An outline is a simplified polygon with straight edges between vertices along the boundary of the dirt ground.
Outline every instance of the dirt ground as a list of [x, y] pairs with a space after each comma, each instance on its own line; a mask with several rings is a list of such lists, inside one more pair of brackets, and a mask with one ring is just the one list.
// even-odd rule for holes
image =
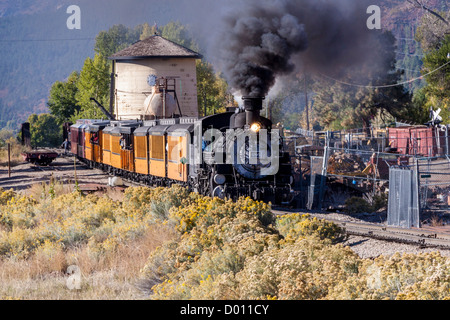
[[[81, 190], [90, 191], [104, 190], [110, 188], [108, 184], [110, 176], [97, 169], [91, 169], [83, 163], [77, 160], [72, 156], [65, 156], [62, 150], [53, 150], [61, 154], [48, 166], [41, 166], [32, 164], [24, 161], [15, 166], [11, 167], [11, 177], [8, 176], [8, 166], [0, 166], [0, 187], [6, 189], [13, 189], [19, 192], [26, 192], [33, 184], [48, 183], [52, 178], [61, 183], [71, 185], [75, 185], [76, 180]], [[123, 189], [134, 184], [124, 181], [123, 187], [117, 187], [113, 189]]]
[[[98, 169], [92, 169], [83, 163], [77, 160], [71, 155], [64, 155], [62, 149], [54, 149], [61, 155], [48, 166], [42, 166], [36, 165], [23, 161], [11, 168], [11, 177], [8, 177], [8, 166], [0, 166], [0, 188], [7, 189], [11, 189], [23, 193], [28, 193], [33, 184], [48, 183], [52, 178], [60, 183], [67, 185], [72, 189], [75, 185], [75, 180], [77, 180], [80, 189], [86, 193], [95, 193], [99, 194], [106, 193], [113, 199], [120, 200], [126, 187], [139, 185], [128, 181], [123, 181], [123, 186], [110, 187], [109, 182], [110, 176]], [[421, 215], [422, 227], [439, 227], [440, 230], [450, 232], [450, 205], [443, 210], [425, 210]], [[386, 219], [386, 213], [382, 214], [376, 213], [372, 214], [362, 213], [352, 217], [368, 222], [375, 222], [379, 223]]]

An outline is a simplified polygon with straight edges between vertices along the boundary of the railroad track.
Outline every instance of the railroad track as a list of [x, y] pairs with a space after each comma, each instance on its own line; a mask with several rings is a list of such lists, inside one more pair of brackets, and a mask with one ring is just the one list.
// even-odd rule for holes
[[[450, 250], [450, 233], [442, 233], [421, 229], [408, 229], [358, 222], [344, 221], [330, 218], [326, 218], [327, 221], [330, 221], [342, 227], [348, 235], [356, 235], [375, 239], [395, 242], [416, 245], [423, 248], [430, 247]], [[52, 166], [46, 166], [44, 167], [35, 165], [35, 170], [49, 171], [54, 170], [61, 170], [60, 168]], [[273, 210], [274, 214], [279, 215], [283, 215], [288, 214], [290, 210]], [[136, 186], [148, 186], [138, 182], [122, 179]], [[71, 157], [68, 155], [59, 154], [60, 156], [67, 157]]]
[[[421, 229], [409, 229], [372, 224], [360, 222], [343, 221], [329, 218], [325, 218], [325, 220], [332, 222], [343, 228], [348, 235], [356, 235], [375, 239], [407, 244], [416, 245], [422, 248], [437, 248], [450, 250], [450, 233], [442, 233]], [[285, 211], [274, 210], [273, 213], [280, 216], [289, 213]]]
[[35, 164], [30, 167], [33, 170], [38, 171], [63, 171], [63, 169], [57, 166], [51, 165], [51, 164], [46, 166], [38, 165], [39, 164]]

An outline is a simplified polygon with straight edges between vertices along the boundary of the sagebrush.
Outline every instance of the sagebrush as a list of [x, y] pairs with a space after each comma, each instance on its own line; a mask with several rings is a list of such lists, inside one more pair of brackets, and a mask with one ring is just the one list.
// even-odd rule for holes
[[[128, 188], [121, 201], [115, 201], [106, 196], [84, 195], [78, 191], [49, 195], [49, 186], [36, 197], [22, 195], [10, 190], [0, 190], [0, 263], [14, 275], [14, 266], [23, 261], [37, 268], [30, 276], [35, 280], [46, 274], [63, 274], [69, 264], [83, 264], [84, 273], [93, 275], [98, 267], [110, 272], [116, 268], [131, 270], [132, 274], [124, 272], [121, 277], [113, 272], [111, 276], [126, 281], [127, 290], [109, 289], [97, 284], [84, 285], [77, 296], [114, 298], [114, 296], [136, 298], [128, 291], [132, 277], [134, 287], [148, 298], [155, 299], [441, 299], [450, 299], [450, 260], [437, 253], [382, 256], [374, 260], [361, 258], [341, 243], [345, 236], [344, 230], [331, 222], [296, 213], [278, 217], [273, 215], [270, 205], [246, 198], [235, 201], [204, 197], [179, 186], [168, 188]], [[15, 291], [10, 288], [0, 292], [0, 297], [18, 296], [27, 299], [30, 293]]]

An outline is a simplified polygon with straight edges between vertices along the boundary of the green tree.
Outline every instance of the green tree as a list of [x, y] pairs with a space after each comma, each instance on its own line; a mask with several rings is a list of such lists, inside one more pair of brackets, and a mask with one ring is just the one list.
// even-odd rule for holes
[[[395, 40], [391, 33], [384, 33], [380, 35], [380, 46], [379, 53], [383, 61], [374, 68], [369, 60], [364, 66], [358, 66], [358, 70], [354, 69], [348, 71], [346, 75], [338, 81], [326, 79], [321, 79], [316, 87], [316, 95], [314, 103], [314, 113], [321, 126], [326, 129], [336, 130], [358, 128], [369, 128], [372, 121], [377, 118], [386, 119], [396, 118], [415, 121], [414, 115], [416, 111], [410, 112], [415, 107], [411, 102], [411, 94], [401, 85], [397, 85], [403, 73], [395, 70]], [[372, 79], [367, 85], [360, 85], [359, 79]]]
[[194, 51], [199, 51], [199, 47], [197, 43], [193, 38], [188, 28], [179, 22], [170, 22], [161, 28], [161, 36], [178, 44]]
[[450, 123], [450, 24], [450, 11], [446, 11], [428, 15], [424, 15], [418, 28], [416, 37], [424, 51], [425, 55], [423, 61], [422, 74], [425, 74], [426, 85], [420, 93], [416, 101], [422, 103], [422, 109], [429, 111], [430, 108], [436, 109], [441, 108], [441, 115], [445, 124]]
[[424, 59], [423, 73], [427, 74], [425, 77], [427, 84], [424, 90], [427, 100], [426, 105], [435, 109], [439, 108], [443, 109], [441, 115], [443, 118], [444, 123], [448, 124], [450, 119], [450, 42], [450, 35], [447, 35], [438, 48], [427, 53]]
[[0, 130], [0, 147], [2, 148], [6, 146], [8, 142], [13, 141], [15, 137], [15, 135], [13, 131], [9, 129], [5, 128], [4, 128]]
[[58, 124], [61, 124], [69, 120], [74, 114], [80, 110], [80, 107], [76, 99], [76, 95], [78, 91], [77, 84], [79, 77], [78, 71], [73, 71], [66, 82], [56, 81], [52, 86], [50, 90], [50, 94], [49, 99], [47, 104], [51, 112], [57, 119]]
[[39, 114], [41, 115], [31, 114], [26, 122], [30, 122], [31, 144], [34, 147], [59, 147], [62, 142], [62, 127], [58, 123], [57, 119], [54, 115], [48, 114]]
[[197, 74], [198, 100], [199, 114], [205, 115], [205, 106], [206, 108], [206, 115], [210, 115], [217, 113], [224, 112], [229, 105], [234, 105], [234, 101], [228, 93], [228, 85], [222, 76], [214, 72], [212, 65], [206, 61], [198, 60], [196, 64]]
[[140, 26], [142, 26], [142, 30], [139, 37], [140, 40], [143, 40], [157, 33], [158, 32], [157, 27], [156, 25], [150, 26], [147, 22]]
[[101, 31], [96, 37], [96, 42], [94, 47], [94, 51], [99, 54], [106, 58], [123, 49], [127, 47], [131, 44], [139, 40], [140, 35], [142, 30], [142, 26], [131, 29], [121, 24], [112, 26], [108, 31]]
[[85, 118], [88, 119], [96, 119], [105, 118], [105, 116], [90, 99], [95, 98], [100, 103], [105, 106], [109, 104], [110, 69], [107, 60], [100, 54], [95, 54], [94, 59], [88, 58], [85, 60], [84, 65], [80, 73], [77, 85], [78, 90], [75, 97], [80, 108], [81, 109], [72, 116], [72, 123], [77, 119]]

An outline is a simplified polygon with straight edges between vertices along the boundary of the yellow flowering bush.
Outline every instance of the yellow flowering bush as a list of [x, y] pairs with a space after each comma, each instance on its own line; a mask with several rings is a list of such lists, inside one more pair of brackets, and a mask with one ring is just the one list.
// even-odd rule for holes
[[0, 206], [0, 225], [8, 229], [15, 227], [32, 227], [35, 223], [35, 209], [36, 201], [33, 199], [25, 196], [21, 196], [14, 193], [8, 195], [9, 200], [7, 200], [5, 204]]
[[150, 225], [155, 223], [155, 216], [151, 210], [151, 204], [157, 202], [169, 203], [173, 205], [178, 205], [190, 194], [184, 189], [178, 186], [171, 189], [158, 188], [154, 189], [146, 188], [128, 188], [122, 202], [116, 202], [106, 197], [101, 197], [94, 195], [83, 195], [77, 191], [53, 197], [42, 197], [37, 200], [30, 196], [20, 195], [11, 190], [7, 191], [1, 190], [0, 201], [0, 256], [19, 256], [24, 258], [33, 253], [37, 252], [42, 247], [52, 248], [52, 244], [56, 245], [54, 249], [62, 248], [66, 249], [84, 244], [88, 244], [91, 251], [97, 254], [114, 251], [118, 244], [133, 240], [143, 235]]
[[180, 239], [158, 249], [151, 255], [143, 273], [147, 280], [145, 285], [146, 291], [153, 299], [444, 299], [449, 298], [449, 259], [436, 254], [394, 256], [390, 258], [380, 257], [374, 261], [360, 258], [350, 248], [338, 243], [345, 238], [342, 229], [335, 224], [306, 215], [290, 214], [275, 219], [268, 206], [244, 197], [235, 202], [196, 196], [188, 205], [170, 209], [169, 220], [181, 234]]
[[138, 286], [153, 299], [438, 299], [450, 299], [450, 260], [437, 253], [396, 255], [389, 257], [381, 256], [373, 260], [360, 258], [349, 248], [339, 243], [344, 237], [342, 229], [330, 222], [295, 213], [279, 217], [274, 216], [269, 205], [245, 197], [234, 201], [201, 196], [179, 186], [170, 188], [128, 188], [121, 202], [94, 195], [83, 195], [78, 191], [36, 199], [10, 191], [0, 190], [0, 258], [26, 259], [33, 254], [45, 270], [60, 271], [65, 269], [70, 261], [64, 254], [74, 248], [86, 248], [89, 255], [100, 261], [105, 257], [111, 257], [133, 241], [141, 238], [152, 228], [159, 226], [173, 231], [168, 240], [149, 253], [147, 264], [141, 271], [142, 280]]
[[[148, 281], [145, 287], [152, 290], [154, 299], [168, 299], [190, 298], [200, 296], [199, 290], [205, 292], [205, 286], [221, 274], [230, 272], [235, 273], [242, 269], [247, 257], [258, 254], [269, 247], [278, 245], [279, 235], [271, 226], [275, 220], [268, 205], [248, 198], [242, 198], [235, 202], [228, 200], [198, 196], [192, 196], [186, 205], [170, 209], [169, 221], [180, 233], [180, 240], [171, 244], [171, 249], [167, 247], [161, 247], [149, 259], [149, 263], [143, 271]], [[170, 270], [169, 273], [155, 273], [155, 270]], [[166, 260], [160, 257], [167, 256]]]
[[16, 194], [12, 189], [6, 190], [5, 189], [0, 187], [0, 205], [5, 205], [10, 199], [16, 195]]
[[286, 215], [278, 218], [276, 224], [278, 230], [285, 238], [286, 242], [294, 242], [299, 238], [304, 238], [313, 236], [317, 237], [321, 240], [329, 240], [334, 243], [342, 241], [345, 237], [343, 229], [333, 223], [323, 219], [313, 218], [308, 214], [293, 213], [293, 214]]
[[123, 204], [123, 209], [126, 214], [140, 214], [144, 215], [149, 214], [155, 219], [160, 221], [168, 218], [170, 208], [179, 206], [190, 197], [188, 190], [178, 185], [174, 185], [170, 188], [150, 188], [142, 187], [128, 188], [125, 192]]
[[260, 255], [250, 258], [241, 272], [235, 275], [239, 285], [239, 299], [265, 299], [270, 296], [279, 299], [292, 299], [296, 300], [313, 299], [323, 299], [327, 297], [329, 289], [344, 281], [357, 275], [361, 264], [361, 259], [348, 248], [337, 246], [332, 246], [325, 242], [312, 239], [303, 239], [293, 243], [287, 244], [277, 249], [265, 251]]

